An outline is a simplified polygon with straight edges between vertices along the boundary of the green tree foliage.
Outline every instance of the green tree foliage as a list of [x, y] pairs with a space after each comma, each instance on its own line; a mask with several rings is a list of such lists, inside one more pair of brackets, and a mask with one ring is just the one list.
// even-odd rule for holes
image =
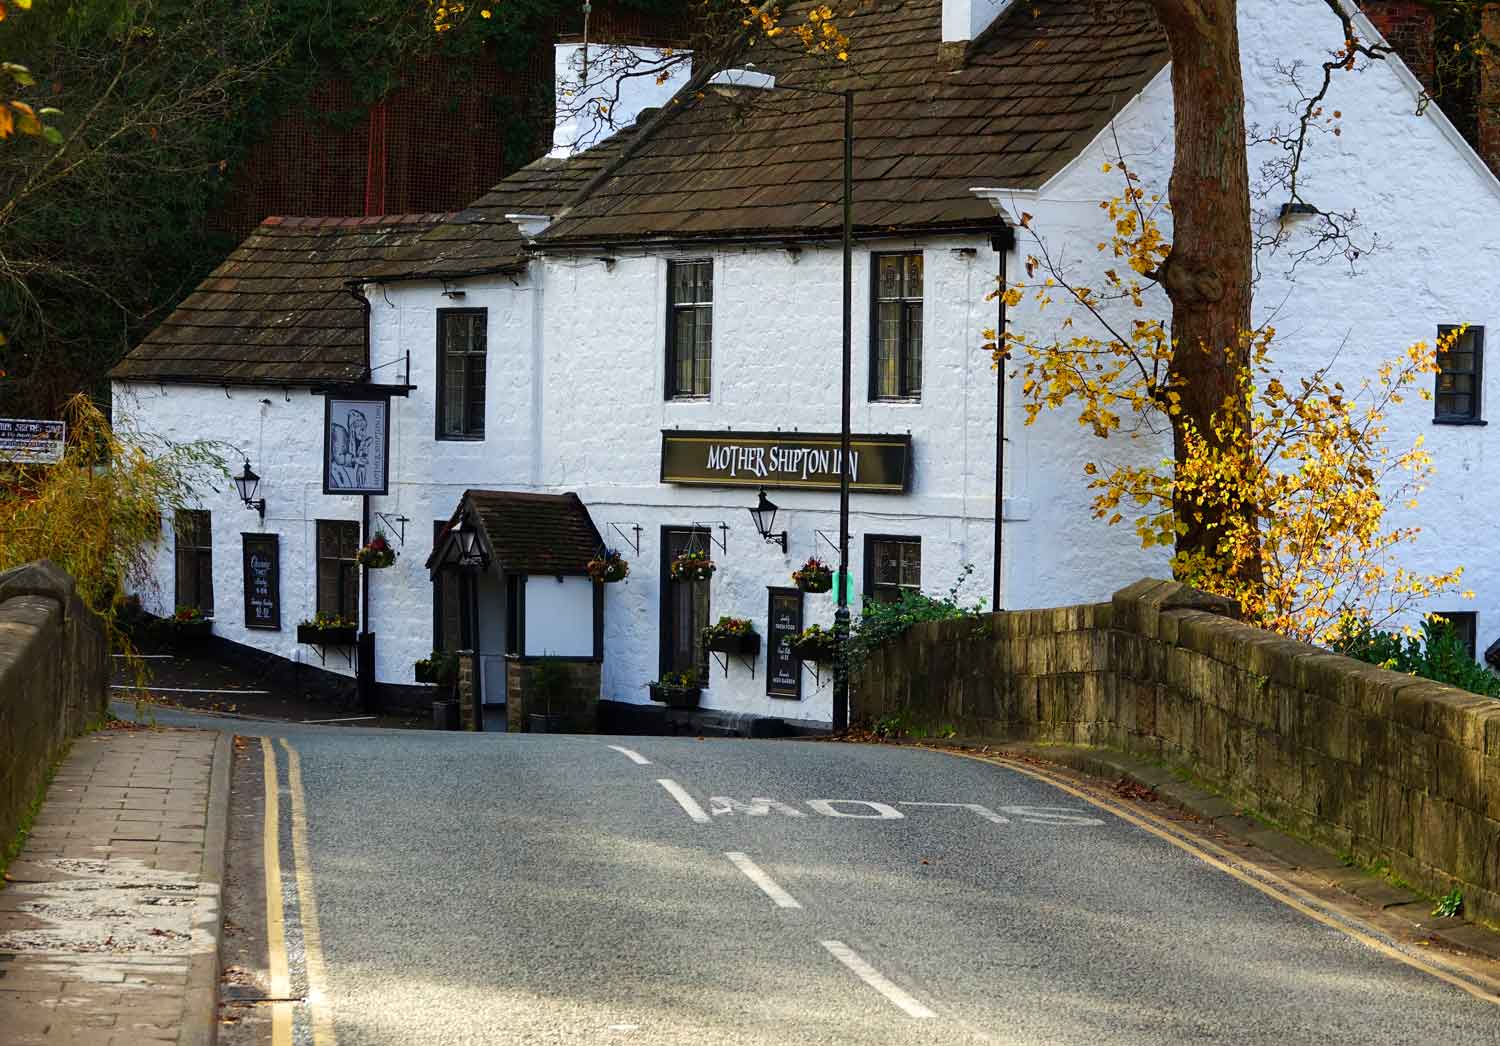
[[943, 596], [935, 597], [919, 591], [904, 590], [898, 599], [888, 602], [866, 598], [861, 614], [851, 625], [848, 653], [851, 667], [860, 666], [869, 653], [921, 622], [963, 619], [979, 620], [986, 612], [985, 601], [981, 599], [972, 604], [963, 603], [960, 594], [975, 568], [971, 564], [963, 566], [958, 578]]

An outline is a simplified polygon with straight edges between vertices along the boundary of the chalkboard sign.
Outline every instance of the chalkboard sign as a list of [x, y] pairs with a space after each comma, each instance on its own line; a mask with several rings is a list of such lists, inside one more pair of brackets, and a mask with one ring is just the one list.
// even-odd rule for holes
[[243, 534], [243, 553], [245, 616], [246, 627], [253, 629], [280, 630], [279, 581], [279, 548], [277, 534]]
[[769, 592], [767, 663], [767, 696], [800, 700], [801, 678], [800, 661], [791, 652], [791, 643], [802, 630], [803, 608], [801, 591], [795, 588], [771, 588]]

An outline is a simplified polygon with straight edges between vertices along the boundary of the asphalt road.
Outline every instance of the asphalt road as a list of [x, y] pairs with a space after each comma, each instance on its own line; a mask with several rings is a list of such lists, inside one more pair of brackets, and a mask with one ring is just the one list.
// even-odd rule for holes
[[[339, 1044], [480, 1043], [802, 1044], [1109, 1043], [1496, 1043], [1500, 1009], [1307, 917], [1112, 814], [1015, 771], [922, 749], [827, 744], [684, 739], [446, 734], [236, 725], [238, 732], [284, 733], [300, 763], [307, 828], [306, 871], [316, 899], [327, 978], [320, 1001]], [[285, 806], [289, 753], [275, 746]]]

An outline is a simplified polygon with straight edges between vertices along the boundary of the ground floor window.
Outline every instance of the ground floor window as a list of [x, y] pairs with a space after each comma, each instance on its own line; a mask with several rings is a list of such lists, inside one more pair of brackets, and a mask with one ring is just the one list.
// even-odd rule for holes
[[175, 594], [177, 607], [195, 607], [208, 617], [213, 615], [211, 513], [203, 510], [177, 510], [174, 515], [175, 559]]
[[1455, 611], [1453, 612], [1439, 612], [1439, 616], [1443, 617], [1452, 624], [1455, 635], [1464, 646], [1470, 658], [1477, 658], [1477, 613], [1470, 611]]
[[661, 672], [694, 672], [702, 685], [708, 684], [707, 652], [701, 637], [702, 630], [710, 624], [709, 581], [672, 581], [669, 568], [674, 559], [691, 548], [708, 549], [710, 542], [709, 531], [692, 528], [664, 528], [663, 539], [661, 622]]
[[352, 621], [358, 621], [359, 572], [356, 557], [360, 541], [360, 524], [352, 521], [317, 520], [316, 526], [317, 564], [316, 589], [316, 608], [318, 612], [337, 616]]
[[921, 577], [921, 545], [919, 537], [877, 535], [868, 535], [865, 540], [865, 588], [866, 598], [884, 602], [893, 602], [900, 599], [904, 591], [920, 591]]

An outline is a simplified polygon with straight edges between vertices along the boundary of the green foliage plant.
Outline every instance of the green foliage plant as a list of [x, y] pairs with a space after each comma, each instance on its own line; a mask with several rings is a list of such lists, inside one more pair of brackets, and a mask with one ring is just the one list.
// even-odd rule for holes
[[924, 622], [961, 619], [974, 619], [977, 628], [986, 610], [986, 602], [982, 599], [967, 605], [960, 599], [962, 591], [974, 571], [973, 564], [967, 564], [961, 570], [957, 579], [942, 597], [934, 597], [919, 591], [903, 591], [899, 599], [888, 602], [866, 598], [863, 604], [861, 616], [852, 624], [849, 647], [850, 668], [861, 665], [869, 653], [902, 634], [914, 625]]
[[1428, 679], [1491, 697], [1500, 697], [1500, 678], [1473, 659], [1450, 621], [1438, 615], [1430, 615], [1422, 621], [1419, 635], [1375, 628], [1366, 618], [1346, 615], [1331, 646], [1334, 651], [1374, 665]]
[[1462, 891], [1455, 887], [1445, 894], [1438, 902], [1432, 912], [1432, 916], [1443, 917], [1458, 917], [1463, 910], [1464, 900]]

